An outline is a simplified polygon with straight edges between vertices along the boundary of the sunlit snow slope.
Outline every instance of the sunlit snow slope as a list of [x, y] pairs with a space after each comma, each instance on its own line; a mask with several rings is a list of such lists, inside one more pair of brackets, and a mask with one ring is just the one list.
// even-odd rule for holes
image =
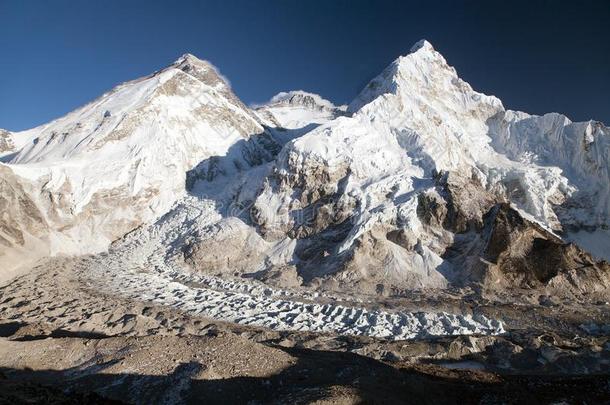
[[[82, 253], [104, 250], [112, 240], [166, 212], [185, 192], [186, 172], [202, 160], [215, 155], [224, 155], [236, 142], [264, 132], [256, 117], [237, 99], [212, 65], [187, 54], [168, 67], [150, 76], [122, 84], [89, 104], [51, 123], [26, 131], [2, 136], [5, 147], [2, 182], [12, 193], [24, 191], [24, 197], [14, 197], [21, 200], [27, 199], [31, 210], [36, 212], [36, 226], [30, 225], [22, 209], [7, 202], [8, 218], [4, 217], [0, 232], [4, 269], [24, 264], [44, 255], [59, 253]], [[15, 145], [8, 145], [8, 139], [20, 147], [14, 154]], [[5, 201], [10, 197], [7, 192], [1, 198]]]

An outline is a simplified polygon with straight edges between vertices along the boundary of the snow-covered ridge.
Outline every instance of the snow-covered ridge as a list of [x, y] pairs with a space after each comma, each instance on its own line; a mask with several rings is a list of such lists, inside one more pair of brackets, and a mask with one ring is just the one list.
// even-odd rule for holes
[[294, 90], [296, 91], [281, 92], [272, 97], [269, 102], [263, 104], [268, 106], [276, 104], [307, 107], [313, 109], [326, 109], [333, 110], [337, 108], [333, 103], [323, 98], [319, 95], [301, 90]]
[[[25, 139], [30, 140], [9, 163], [30, 163], [48, 160], [54, 161], [72, 157], [82, 152], [100, 149], [110, 135], [109, 141], [118, 141], [134, 133], [146, 114], [159, 113], [159, 108], [173, 108], [167, 113], [179, 115], [178, 109], [183, 107], [185, 111], [180, 114], [183, 118], [194, 119], [187, 114], [195, 112], [197, 104], [227, 107], [250, 121], [254, 120], [249, 111], [243, 107], [217, 72], [216, 68], [208, 62], [200, 60], [189, 54], [182, 57], [166, 68], [150, 76], [121, 84], [99, 98], [59, 119], [30, 130], [13, 134], [15, 139]], [[193, 101], [181, 106], [179, 100], [185, 98], [193, 98]], [[244, 128], [242, 136], [248, 135], [247, 131], [254, 128]]]
[[540, 116], [531, 115], [521, 112], [507, 111], [490, 121], [490, 134], [494, 148], [513, 160], [530, 162], [544, 166], [555, 166], [561, 169], [562, 174], [574, 188], [569, 200], [570, 209], [559, 208], [562, 223], [568, 228], [607, 228], [610, 223], [610, 129], [597, 121], [578, 122], [574, 123], [562, 114], [551, 113]]
[[300, 90], [295, 91], [281, 92], [274, 96], [265, 104], [253, 106], [253, 107], [263, 123], [269, 127], [273, 127], [284, 129], [297, 130], [288, 135], [279, 133], [277, 135], [279, 139], [285, 141], [300, 136], [319, 124], [323, 124], [345, 114], [346, 106], [336, 106], [331, 102], [316, 94], [307, 92]]

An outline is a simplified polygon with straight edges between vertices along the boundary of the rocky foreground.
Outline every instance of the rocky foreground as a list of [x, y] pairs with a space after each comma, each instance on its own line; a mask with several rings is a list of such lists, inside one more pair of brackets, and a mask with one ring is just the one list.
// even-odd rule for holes
[[445, 336], [403, 340], [292, 331], [280, 331], [216, 321], [173, 307], [106, 294], [91, 286], [94, 281], [79, 271], [80, 259], [53, 259], [0, 290], [0, 373], [0, 400], [4, 403], [34, 402], [57, 403], [202, 403], [376, 403], [582, 403], [603, 403], [610, 400], [610, 342], [607, 321], [610, 316], [610, 306], [606, 303], [588, 304], [581, 302], [510, 305], [478, 300], [462, 291], [437, 295], [415, 294], [407, 298], [382, 300], [367, 306], [387, 309], [458, 310], [466, 312], [477, 310], [491, 318], [501, 316], [509, 332], [498, 335]]

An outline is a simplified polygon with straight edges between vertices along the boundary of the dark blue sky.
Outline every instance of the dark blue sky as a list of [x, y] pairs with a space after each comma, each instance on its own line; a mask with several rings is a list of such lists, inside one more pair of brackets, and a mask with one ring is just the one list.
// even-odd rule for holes
[[551, 111], [563, 112], [574, 120], [598, 119], [610, 124], [610, 1], [411, 1], [267, 1], [261, 0], [225, 1], [68, 1], [0, 0], [0, 128], [15, 130], [26, 129], [58, 117], [102, 94], [117, 84], [152, 72], [170, 63], [186, 51], [211, 61], [229, 78], [235, 91], [246, 103], [261, 102], [282, 90], [301, 89], [316, 92], [336, 103], [349, 102], [368, 81], [399, 55], [407, 53], [412, 44], [422, 38], [428, 39], [475, 89], [501, 97], [506, 107], [538, 114]]

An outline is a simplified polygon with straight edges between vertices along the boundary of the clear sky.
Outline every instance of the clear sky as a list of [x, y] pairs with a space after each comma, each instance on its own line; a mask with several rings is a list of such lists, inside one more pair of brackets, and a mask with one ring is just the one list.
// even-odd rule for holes
[[89, 101], [121, 82], [145, 75], [167, 65], [187, 51], [210, 61], [230, 80], [235, 92], [247, 103], [263, 102], [279, 91], [300, 89], [316, 92], [338, 104], [349, 102], [367, 82], [398, 56], [407, 53], [414, 42], [427, 38], [475, 89], [500, 97], [506, 107], [539, 114], [552, 111], [564, 112], [573, 120], [599, 119], [610, 125], [610, 1], [404, 1], [314, 0], [132, 1], [128, 0], [80, 1], [0, 0], [0, 128], [19, 130], [29, 128], [56, 118]]

